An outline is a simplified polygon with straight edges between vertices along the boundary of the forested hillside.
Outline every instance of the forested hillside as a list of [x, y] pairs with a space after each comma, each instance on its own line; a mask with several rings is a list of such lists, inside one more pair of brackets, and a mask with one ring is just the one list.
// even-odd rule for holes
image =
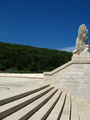
[[70, 61], [71, 57], [72, 54], [67, 52], [56, 50], [48, 49], [44, 48], [40, 48], [28, 46], [12, 44], [4, 43], [0, 42], [0, 72], [10, 72], [14, 73], [19, 72], [24, 73], [22, 72], [29, 73], [34, 73], [36, 72], [40, 73], [46, 71], [50, 71], [69, 61]]

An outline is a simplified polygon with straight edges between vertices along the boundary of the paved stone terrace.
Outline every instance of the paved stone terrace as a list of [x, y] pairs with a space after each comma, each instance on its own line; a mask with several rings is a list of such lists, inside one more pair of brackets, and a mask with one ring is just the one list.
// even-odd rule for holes
[[0, 73], [0, 96], [2, 94], [6, 95], [8, 91], [9, 92], [13, 90], [16, 91], [18, 89], [22, 89], [31, 87], [29, 88], [35, 88], [39, 86], [44, 84], [45, 83], [43, 78], [43, 74], [19, 74], [5, 73]]

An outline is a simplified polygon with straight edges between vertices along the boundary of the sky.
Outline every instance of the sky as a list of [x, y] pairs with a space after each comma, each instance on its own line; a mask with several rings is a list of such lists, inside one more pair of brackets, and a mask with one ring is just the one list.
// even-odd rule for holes
[[[74, 50], [74, 48], [77, 36], [79, 26], [82, 24], [86, 24], [88, 29], [90, 30], [90, 0], [0, 0], [0, 42], [16, 43], [17, 44], [28, 45], [43, 48], [55, 49], [59, 50], [72, 51]], [[90, 44], [90, 31], [88, 34], [88, 39]]]

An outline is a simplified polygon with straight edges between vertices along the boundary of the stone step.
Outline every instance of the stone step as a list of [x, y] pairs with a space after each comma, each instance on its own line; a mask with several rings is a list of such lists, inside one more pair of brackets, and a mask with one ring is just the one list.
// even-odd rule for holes
[[59, 120], [62, 113], [62, 112], [65, 102], [66, 96], [66, 94], [67, 93], [63, 92], [60, 97], [57, 103], [54, 108], [49, 115], [47, 119], [48, 120]]
[[71, 99], [71, 118], [69, 119], [74, 120], [79, 120], [79, 116], [78, 111], [77, 101], [75, 99], [74, 100], [72, 96]]
[[[51, 85], [45, 85], [41, 87], [40, 85], [40, 88], [33, 89], [29, 90], [28, 89], [24, 90], [20, 91], [16, 92], [18, 91], [14, 92], [16, 93], [12, 92], [10, 93], [12, 94], [4, 95], [0, 98], [0, 106], [8, 103], [16, 100], [24, 97], [39, 91]], [[24, 91], [24, 93], [22, 92]]]
[[50, 87], [47, 87], [43, 89], [42, 90], [35, 93], [22, 98], [15, 101], [9, 103], [1, 106], [0, 109], [0, 119], [1, 119], [13, 113], [14, 112], [15, 112], [20, 109], [24, 107], [34, 101], [41, 97], [47, 93], [54, 88], [52, 86], [48, 86]]
[[29, 118], [31, 116], [37, 111], [47, 102], [48, 102], [48, 100], [52, 98], [52, 97], [57, 91], [57, 89], [53, 88], [55, 89], [53, 89], [49, 92], [40, 98], [28, 105], [14, 113], [10, 115], [3, 119], [4, 120], [25, 120]]
[[52, 110], [52, 108], [53, 110], [60, 97], [61, 93], [62, 92], [58, 90], [58, 91], [47, 103], [43, 106], [42, 107], [41, 109], [40, 109], [30, 118], [27, 120], [36, 120], [39, 119], [37, 120], [42, 120], [46, 119]]
[[[16, 91], [20, 93], [16, 95], [24, 94], [25, 95], [25, 96], [19, 98], [15, 100], [15, 99], [12, 100], [11, 101], [4, 104], [0, 106], [0, 120], [89, 120], [90, 116], [90, 106], [84, 102], [80, 100], [76, 99], [76, 97], [72, 96], [69, 94], [60, 90], [49, 85], [44, 85], [46, 86], [40, 87], [36, 89], [34, 89], [39, 91], [37, 91], [31, 90], [32, 91], [34, 91], [33, 94], [31, 91], [31, 94], [30, 92], [30, 89], [27, 88], [27, 92], [24, 88], [22, 91], [24, 92], [22, 94], [20, 91]], [[30, 94], [25, 94], [26, 93], [28, 93], [29, 92]], [[15, 95], [16, 94], [12, 95], [15, 96]], [[11, 95], [10, 98], [11, 99]], [[9, 97], [8, 98], [9, 100]]]
[[[77, 103], [78, 109], [78, 114], [79, 120], [86, 120], [90, 119], [90, 106], [87, 105], [81, 102], [79, 102]], [[83, 108], [83, 109], [82, 110], [82, 108]]]
[[70, 113], [71, 115], [70, 111], [71, 113], [70, 100], [70, 96], [71, 95], [67, 94], [65, 105], [63, 111], [61, 115], [60, 120], [70, 120]]

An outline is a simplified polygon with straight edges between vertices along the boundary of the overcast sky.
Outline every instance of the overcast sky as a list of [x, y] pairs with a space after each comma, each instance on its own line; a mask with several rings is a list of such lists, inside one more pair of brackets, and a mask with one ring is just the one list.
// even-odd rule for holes
[[[71, 51], [74, 49], [75, 43], [77, 37], [78, 27], [82, 24], [86, 24], [89, 30], [90, 30], [90, 0], [0, 0], [0, 41], [2, 42], [6, 42], [20, 44], [29, 45], [43, 48], [58, 49], [69, 51]], [[90, 31], [89, 33], [89, 38], [90, 38]], [[89, 39], [89, 43], [90, 43], [90, 39]]]

